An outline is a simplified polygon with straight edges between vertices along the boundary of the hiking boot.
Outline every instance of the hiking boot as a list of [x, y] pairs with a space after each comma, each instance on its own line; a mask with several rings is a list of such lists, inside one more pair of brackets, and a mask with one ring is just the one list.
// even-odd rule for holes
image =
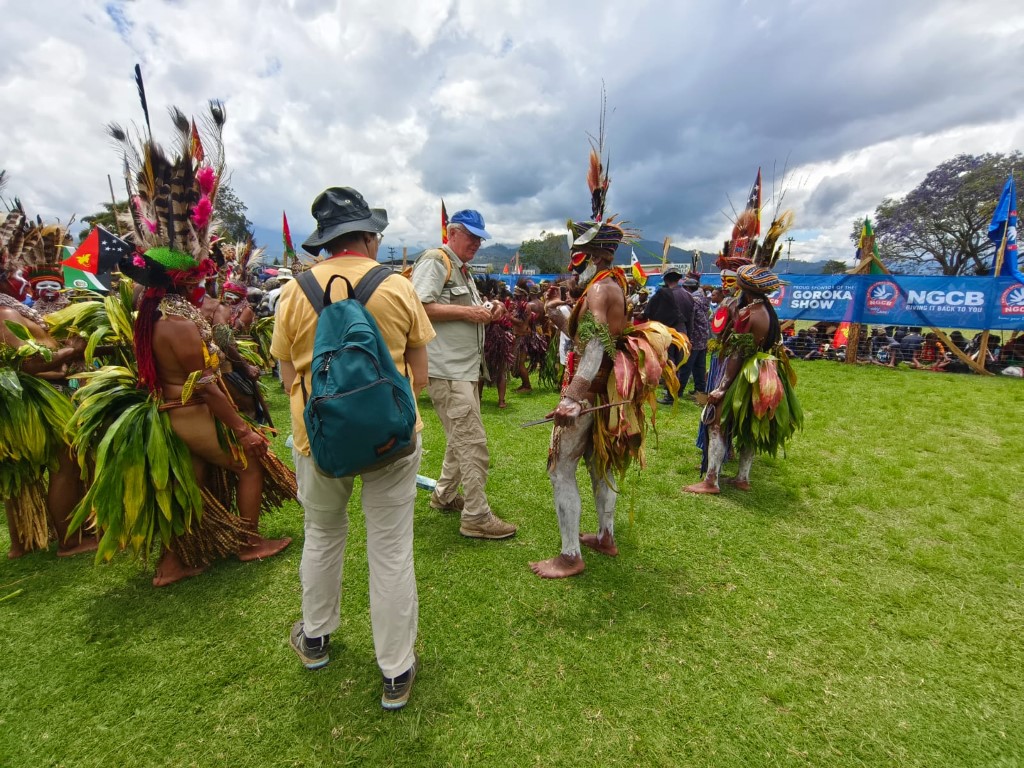
[[325, 667], [329, 662], [329, 634], [312, 642], [305, 634], [303, 629], [304, 621], [298, 621], [293, 625], [290, 637], [290, 645], [303, 663], [304, 667], [309, 670], [315, 670]]
[[461, 494], [457, 494], [453, 499], [446, 503], [439, 498], [435, 491], [431, 496], [429, 506], [434, 509], [447, 512], [462, 512], [465, 505], [465, 497]]
[[670, 406], [674, 404], [674, 399], [670, 396], [667, 395], [663, 396], [659, 396], [656, 401], [661, 404]]
[[479, 520], [461, 520], [460, 532], [464, 537], [495, 540], [509, 538], [516, 533], [517, 527], [502, 520], [493, 514], [489, 514], [486, 518]]
[[418, 655], [414, 653], [414, 661], [412, 667], [397, 677], [391, 678], [383, 677], [383, 691], [380, 705], [386, 710], [397, 710], [403, 708], [408, 702], [415, 677], [418, 670]]

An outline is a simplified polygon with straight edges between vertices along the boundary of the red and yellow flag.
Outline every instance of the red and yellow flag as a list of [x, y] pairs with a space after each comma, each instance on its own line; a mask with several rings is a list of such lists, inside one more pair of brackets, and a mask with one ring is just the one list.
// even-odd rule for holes
[[444, 202], [442, 197], [441, 202], [441, 237], [443, 245], [448, 243], [448, 216]]
[[849, 322], [842, 322], [837, 329], [833, 338], [833, 348], [837, 349], [848, 345], [851, 323]]
[[647, 282], [648, 276], [639, 261], [639, 260], [634, 251], [631, 250], [631, 268], [633, 277], [640, 286], [644, 286]]

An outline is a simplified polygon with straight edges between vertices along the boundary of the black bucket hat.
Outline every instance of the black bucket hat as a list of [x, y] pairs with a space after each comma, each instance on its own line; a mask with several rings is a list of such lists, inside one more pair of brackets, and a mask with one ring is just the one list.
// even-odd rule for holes
[[303, 249], [310, 254], [316, 256], [327, 243], [341, 235], [353, 232], [367, 232], [382, 233], [389, 223], [386, 209], [371, 209], [358, 191], [349, 187], [333, 187], [327, 189], [316, 197], [311, 207], [311, 211], [318, 224], [316, 231], [310, 235], [302, 245]]

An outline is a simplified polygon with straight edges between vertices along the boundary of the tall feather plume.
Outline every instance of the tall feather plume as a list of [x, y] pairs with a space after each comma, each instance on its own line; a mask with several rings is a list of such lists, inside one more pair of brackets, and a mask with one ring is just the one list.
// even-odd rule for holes
[[757, 212], [750, 209], [744, 209], [737, 217], [735, 222], [732, 240], [747, 237], [751, 237], [756, 233], [757, 221]]
[[147, 136], [148, 140], [152, 141], [152, 135], [149, 111], [142, 74], [141, 67], [138, 63], [135, 66], [135, 78], [139, 96], [145, 119], [147, 130]]
[[142, 160], [135, 146], [130, 139], [127, 130], [120, 125], [112, 122], [106, 126], [107, 133], [111, 138], [115, 148], [122, 157], [122, 170], [125, 189], [129, 203], [127, 212], [118, 214], [120, 221], [128, 226], [130, 234], [130, 240], [137, 244], [141, 244], [144, 238], [143, 225], [140, 214], [133, 202], [131, 189], [133, 176], [138, 173], [142, 166]]
[[216, 192], [224, 176], [226, 164], [223, 137], [224, 126], [227, 119], [226, 108], [222, 101], [212, 99], [209, 103], [209, 114], [203, 117], [203, 123], [207, 136], [203, 143], [207, 159], [216, 174], [217, 184], [211, 196], [211, 200], [215, 200]]
[[777, 243], [793, 224], [794, 214], [792, 210], [785, 210], [772, 221], [762, 243], [758, 249], [754, 260], [757, 265], [772, 269], [778, 260], [781, 250], [781, 246], [777, 247]]
[[607, 193], [610, 182], [608, 171], [609, 161], [605, 153], [607, 98], [605, 87], [602, 82], [601, 99], [601, 106], [598, 133], [596, 137], [588, 134], [591, 147], [587, 178], [588, 187], [591, 193], [592, 203], [592, 215], [595, 221], [600, 221], [604, 219], [607, 200]]
[[20, 231], [23, 227], [25, 219], [24, 212], [19, 201], [15, 201], [15, 205], [7, 215], [0, 230], [0, 245], [7, 246], [11, 243], [16, 233]]
[[196, 191], [195, 174], [196, 169], [192, 154], [192, 141], [191, 122], [178, 108], [174, 107], [170, 110], [173, 123], [177, 131], [176, 144], [178, 155], [172, 169], [170, 184], [170, 210], [169, 223], [171, 247], [190, 252], [195, 240], [194, 228], [189, 218], [192, 208], [199, 199]]

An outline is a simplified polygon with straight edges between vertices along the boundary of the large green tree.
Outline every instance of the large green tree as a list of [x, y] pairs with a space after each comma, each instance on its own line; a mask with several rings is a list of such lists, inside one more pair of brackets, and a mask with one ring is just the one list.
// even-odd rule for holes
[[822, 266], [822, 274], [842, 274], [846, 272], [848, 268], [847, 264], [845, 262], [837, 260], [829, 260]]
[[[987, 229], [1004, 183], [1014, 167], [1021, 168], [1024, 157], [1019, 150], [1009, 154], [958, 155], [934, 168], [917, 187], [902, 198], [886, 198], [876, 209], [874, 217], [876, 239], [882, 261], [894, 272], [958, 275], [987, 274], [991, 272], [995, 248], [987, 237]], [[855, 243], [860, 234], [859, 224], [852, 235]]]
[[539, 238], [523, 241], [519, 248], [522, 266], [536, 269], [539, 274], [558, 274], [565, 271], [568, 260], [568, 245], [565, 234], [549, 233], [542, 231]]
[[219, 233], [230, 240], [239, 241], [253, 239], [253, 223], [246, 217], [247, 207], [228, 184], [224, 183], [218, 189], [214, 208], [215, 216], [220, 222]]

